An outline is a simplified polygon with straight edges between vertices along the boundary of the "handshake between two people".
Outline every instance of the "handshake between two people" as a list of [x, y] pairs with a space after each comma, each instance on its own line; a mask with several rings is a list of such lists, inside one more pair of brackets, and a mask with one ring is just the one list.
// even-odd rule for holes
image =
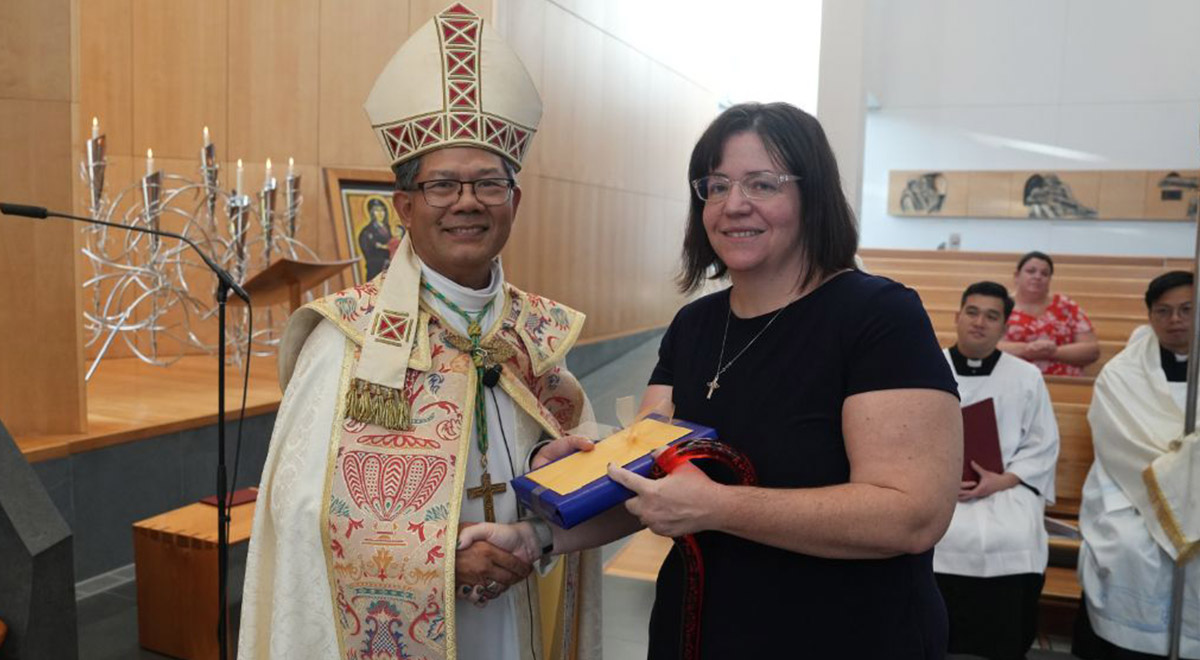
[[[542, 550], [530, 522], [519, 522], [514, 524], [462, 523], [459, 528], [459, 540], [455, 559], [456, 595], [480, 607], [503, 594], [509, 587], [526, 579], [533, 569], [534, 562], [541, 559]], [[530, 460], [530, 467], [534, 470], [577, 451], [592, 451], [595, 443], [579, 435], [566, 435], [543, 445]]]
[[[566, 530], [552, 527], [552, 554], [563, 554], [599, 546], [630, 534], [644, 527], [659, 535], [674, 538], [709, 529], [722, 529], [724, 514], [719, 502], [730, 499], [722, 496], [729, 488], [712, 480], [697, 466], [685, 462], [663, 478], [651, 479], [610, 463], [606, 476], [635, 494], [632, 498], [585, 523]], [[481, 607], [501, 595], [511, 586], [526, 579], [536, 563], [543, 559], [544, 538], [540, 540], [530, 520], [510, 524], [490, 523], [464, 523], [460, 527], [456, 558], [456, 595]], [[588, 440], [563, 438], [557, 447], [544, 447], [546, 463], [575, 451], [591, 451], [594, 445]], [[666, 448], [653, 451], [655, 456]]]

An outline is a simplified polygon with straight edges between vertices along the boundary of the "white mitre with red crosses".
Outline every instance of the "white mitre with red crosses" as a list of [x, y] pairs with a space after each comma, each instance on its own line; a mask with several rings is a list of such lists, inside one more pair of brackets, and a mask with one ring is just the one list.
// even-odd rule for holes
[[364, 108], [392, 166], [435, 149], [451, 146], [472, 146], [494, 151], [520, 168], [541, 118], [542, 105], [539, 93], [516, 53], [475, 12], [458, 2], [444, 10], [408, 38], [379, 75]]

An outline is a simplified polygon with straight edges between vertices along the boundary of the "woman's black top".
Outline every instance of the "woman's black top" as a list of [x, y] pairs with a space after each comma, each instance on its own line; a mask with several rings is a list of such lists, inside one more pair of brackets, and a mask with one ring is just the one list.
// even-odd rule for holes
[[[715, 374], [730, 302], [729, 289], [702, 298], [680, 309], [665, 335], [650, 383], [672, 386], [676, 417], [715, 428], [719, 439], [745, 454], [756, 468], [760, 487], [807, 488], [846, 483], [850, 477], [842, 429], [842, 401], [856, 393], [899, 388], [929, 388], [957, 394], [955, 382], [919, 298], [912, 290], [887, 279], [851, 270], [837, 276], [788, 307], [719, 379], [719, 387], [709, 401], [706, 384]], [[947, 641], [947, 615], [932, 572], [932, 551], [880, 560], [842, 560], [819, 558], [767, 546], [716, 531], [697, 534], [706, 569], [701, 653], [704, 658], [886, 658], [890, 660], [943, 658]], [[679, 658], [684, 569], [679, 550], [673, 550], [660, 571], [650, 626], [649, 658]], [[727, 363], [769, 322], [773, 312], [749, 319], [730, 317], [724, 355]]]

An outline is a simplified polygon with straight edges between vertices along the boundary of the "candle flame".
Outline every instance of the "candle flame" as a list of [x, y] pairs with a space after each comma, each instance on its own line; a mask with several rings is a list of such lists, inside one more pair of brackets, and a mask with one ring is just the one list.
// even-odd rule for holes
[[243, 163], [242, 159], [239, 158], [237, 162], [237, 166], [239, 169], [243, 168]]
[[94, 128], [98, 128], [98, 119], [95, 115], [92, 119], [92, 127]]
[[294, 167], [294, 158], [290, 157], [289, 156], [288, 164], [290, 169]]
[[151, 159], [153, 158], [153, 154], [152, 149], [148, 148], [147, 151], [147, 159]]
[[272, 168], [272, 163], [270, 158], [268, 157], [266, 160], [266, 166], [267, 170]]

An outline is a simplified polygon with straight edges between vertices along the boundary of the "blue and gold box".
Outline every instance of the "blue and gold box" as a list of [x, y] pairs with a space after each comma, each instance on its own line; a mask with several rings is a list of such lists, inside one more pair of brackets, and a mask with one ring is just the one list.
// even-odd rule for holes
[[680, 420], [670, 420], [658, 415], [651, 415], [598, 442], [592, 452], [577, 452], [513, 480], [512, 484], [519, 501], [545, 519], [567, 530], [631, 498], [633, 493], [607, 477], [607, 464], [615, 463], [643, 476], [649, 476], [653, 464], [652, 451], [660, 447], [696, 439], [716, 440], [714, 429]]

